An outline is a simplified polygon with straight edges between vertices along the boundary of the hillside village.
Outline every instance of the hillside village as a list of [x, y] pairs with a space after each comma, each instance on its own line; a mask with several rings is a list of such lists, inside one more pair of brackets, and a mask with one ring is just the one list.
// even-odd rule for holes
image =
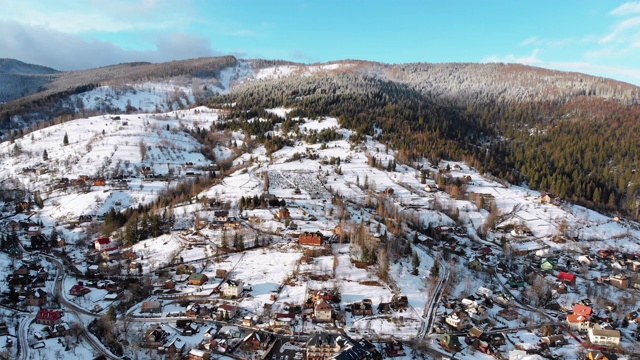
[[[455, 161], [397, 163], [393, 150], [369, 137], [353, 142], [350, 130], [340, 128], [335, 118], [299, 119], [299, 133], [334, 132], [337, 140], [313, 143], [297, 140], [272, 153], [243, 133], [225, 130], [212, 133], [214, 147], [204, 152], [198, 134], [225, 119], [223, 110], [198, 107], [164, 113], [104, 115], [67, 121], [0, 144], [1, 214], [3, 284], [0, 290], [0, 355], [6, 358], [37, 359], [45, 358], [214, 359], [380, 359], [384, 358], [529, 359], [630, 359], [640, 355], [637, 302], [640, 286], [640, 229], [638, 223], [593, 211], [523, 187], [514, 186]], [[268, 112], [284, 118], [289, 110], [278, 108]]]

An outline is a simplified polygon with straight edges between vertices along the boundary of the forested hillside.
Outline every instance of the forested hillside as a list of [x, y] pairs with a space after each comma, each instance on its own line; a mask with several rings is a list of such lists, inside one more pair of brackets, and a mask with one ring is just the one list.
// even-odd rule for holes
[[20, 130], [20, 127], [27, 127], [36, 122], [50, 120], [56, 117], [65, 116], [72, 116], [80, 111], [81, 107], [69, 98], [73, 95], [82, 93], [103, 85], [114, 87], [128, 87], [132, 84], [147, 82], [159, 82], [180, 81], [186, 84], [190, 83], [195, 79], [206, 79], [213, 85], [219, 85], [220, 70], [237, 65], [237, 59], [232, 56], [211, 58], [201, 58], [156, 64], [146, 63], [131, 63], [114, 65], [90, 70], [60, 72], [50, 75], [42, 75], [37, 78], [38, 93], [32, 91], [13, 97], [18, 99], [0, 105], [0, 129]]
[[[394, 66], [371, 63], [359, 63], [355, 66], [309, 76], [296, 76], [243, 84], [227, 95], [212, 99], [213, 106], [235, 103], [229, 118], [245, 120], [259, 114], [259, 109], [279, 107], [293, 108], [288, 117], [336, 116], [342, 126], [355, 130], [360, 135], [371, 135], [399, 150], [398, 161], [410, 162], [424, 156], [435, 165], [441, 159], [461, 159], [483, 172], [488, 172], [514, 183], [528, 183], [532, 188], [548, 191], [558, 196], [592, 206], [634, 214], [637, 207], [636, 200], [640, 194], [639, 177], [636, 167], [640, 158], [638, 88], [629, 84], [579, 74], [558, 72], [516, 65], [431, 64], [414, 64]], [[259, 124], [260, 132], [266, 126], [282, 120], [272, 119], [268, 124]], [[246, 123], [245, 128], [257, 127], [257, 123]]]
[[0, 59], [0, 103], [2, 103], [17, 99], [35, 93], [44, 89], [43, 86], [52, 80], [57, 71], [47, 67], [29, 64], [13, 59]]

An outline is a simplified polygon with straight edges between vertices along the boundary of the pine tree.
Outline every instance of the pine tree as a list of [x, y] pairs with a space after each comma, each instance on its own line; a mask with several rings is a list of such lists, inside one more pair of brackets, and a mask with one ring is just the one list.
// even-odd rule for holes
[[439, 268], [437, 264], [438, 263], [434, 263], [434, 264], [430, 270], [430, 274], [432, 277], [436, 277], [439, 276]]
[[43, 153], [42, 157], [43, 161], [48, 161], [48, 154], [46, 148], [43, 152]]
[[413, 252], [412, 264], [413, 268], [412, 273], [414, 275], [418, 275], [419, 273], [419, 272], [418, 268], [420, 264], [420, 260], [417, 253], [415, 252]]
[[65, 132], [63, 140], [63, 145], [65, 146], [69, 144], [69, 141], [67, 133]]

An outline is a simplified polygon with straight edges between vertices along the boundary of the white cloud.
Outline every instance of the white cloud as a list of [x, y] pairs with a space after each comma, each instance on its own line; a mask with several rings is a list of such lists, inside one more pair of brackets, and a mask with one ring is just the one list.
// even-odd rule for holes
[[84, 1], [62, 0], [53, 1], [43, 0], [24, 1], [0, 0], [0, 6], [3, 10], [0, 19], [16, 21], [29, 25], [42, 26], [58, 31], [69, 33], [98, 32], [114, 32], [140, 30], [165, 30], [171, 28], [180, 29], [182, 24], [199, 19], [200, 15], [182, 1], [145, 0], [139, 1], [113, 0], [98, 0]]
[[613, 10], [608, 14], [619, 16], [624, 16], [637, 13], [640, 13], [640, 1], [631, 1], [633, 2], [628, 2], [624, 3]]
[[581, 61], [549, 61], [543, 60], [538, 57], [537, 49], [528, 56], [518, 56], [511, 54], [504, 56], [490, 56], [482, 61], [486, 63], [496, 62], [505, 63], [516, 63], [564, 71], [578, 72], [596, 76], [601, 76], [640, 85], [640, 69], [621, 66], [603, 65]]
[[531, 44], [540, 42], [540, 41], [537, 36], [532, 36], [520, 42], [520, 45], [526, 46]]
[[505, 56], [491, 56], [486, 58], [481, 62], [489, 63], [493, 62], [514, 63], [526, 64], [533, 65], [537, 64], [541, 62], [538, 57], [539, 49], [535, 48], [530, 55], [526, 56], [517, 56], [513, 54], [509, 54]]
[[630, 37], [637, 36], [638, 34], [637, 29], [634, 28], [640, 27], [640, 16], [632, 17], [618, 23], [616, 23], [613, 29], [609, 34], [602, 38], [599, 42], [604, 43], [626, 41]]
[[40, 26], [24, 25], [16, 22], [0, 20], [0, 57], [15, 58], [25, 62], [49, 66], [61, 70], [74, 70], [91, 68], [120, 63], [139, 61], [160, 62], [183, 59], [221, 55], [221, 53], [212, 49], [209, 38], [195, 36], [181, 32], [172, 32], [159, 34], [155, 43], [155, 50], [128, 50], [111, 42], [92, 39], [88, 40], [78, 35], [56, 31]]

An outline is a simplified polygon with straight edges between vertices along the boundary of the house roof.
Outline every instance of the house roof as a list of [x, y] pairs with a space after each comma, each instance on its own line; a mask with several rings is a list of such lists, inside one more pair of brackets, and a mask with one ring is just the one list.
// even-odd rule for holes
[[331, 306], [323, 299], [321, 299], [315, 302], [314, 309], [317, 311], [322, 311], [331, 310]]
[[99, 237], [95, 242], [100, 244], [103, 245], [109, 244], [111, 241], [109, 237]]
[[48, 310], [39, 310], [36, 316], [37, 321], [38, 320], [51, 320], [55, 321], [61, 319], [63, 315], [64, 314], [60, 311]]
[[576, 277], [576, 275], [571, 273], [561, 271], [560, 273], [559, 271], [558, 278], [559, 280], [574, 281]]
[[235, 311], [236, 307], [232, 305], [226, 304], [222, 304], [224, 305], [221, 305], [217, 308], [219, 309], [227, 311]]
[[484, 332], [480, 329], [474, 326], [469, 332], [469, 336], [474, 337], [478, 337], [478, 338], [482, 336]]
[[88, 292], [92, 291], [90, 289], [80, 285], [76, 284], [70, 288], [70, 292]]
[[194, 280], [198, 281], [202, 280], [206, 280], [207, 278], [205, 274], [195, 273], [194, 273], [189, 276], [188, 280]]
[[608, 330], [602, 329], [601, 325], [596, 325], [589, 331], [595, 336], [602, 336], [607, 337], [620, 338], [621, 334], [619, 330]]
[[576, 314], [570, 314], [566, 316], [567, 322], [572, 323], [580, 323], [588, 320], [585, 316]]
[[162, 307], [162, 303], [159, 301], [146, 301], [142, 303], [142, 307], [143, 309], [156, 308], [160, 308]]
[[575, 304], [573, 308], [573, 314], [582, 315], [586, 317], [592, 316], [593, 310], [591, 307], [579, 304]]

